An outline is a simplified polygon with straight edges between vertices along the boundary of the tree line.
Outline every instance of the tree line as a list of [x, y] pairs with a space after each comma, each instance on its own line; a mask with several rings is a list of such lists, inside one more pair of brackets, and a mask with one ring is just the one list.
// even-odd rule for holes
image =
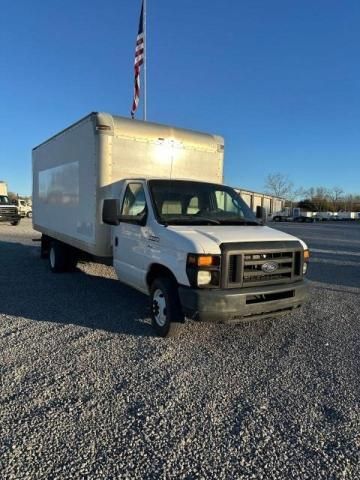
[[279, 173], [267, 175], [265, 182], [264, 189], [267, 194], [285, 198], [288, 206], [296, 206], [309, 211], [330, 211], [334, 212], [343, 211], [360, 211], [360, 194], [349, 194], [344, 191], [342, 187], [336, 186], [329, 188], [320, 186], [316, 187], [311, 187], [306, 189], [302, 187], [295, 187], [292, 181], [286, 175]]

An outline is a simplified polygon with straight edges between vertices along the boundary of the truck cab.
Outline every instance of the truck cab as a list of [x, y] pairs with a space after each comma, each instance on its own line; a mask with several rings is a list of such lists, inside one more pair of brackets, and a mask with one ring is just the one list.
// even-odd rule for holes
[[20, 221], [21, 217], [17, 207], [13, 205], [10, 201], [8, 196], [6, 195], [0, 195], [0, 222], [8, 222], [12, 224], [10, 225], [17, 226]]
[[32, 218], [32, 206], [27, 203], [26, 200], [19, 198], [15, 199], [14, 199], [12, 203], [17, 206], [19, 212], [22, 218], [23, 217]]
[[205, 321], [219, 321], [227, 323], [237, 323], [243, 319], [258, 318], [282, 314], [300, 306], [305, 299], [307, 286], [304, 277], [306, 273], [309, 254], [306, 243], [292, 236], [265, 226], [261, 218], [257, 218], [234, 189], [223, 185], [189, 180], [149, 179], [128, 179], [117, 184], [113, 191], [113, 198], [104, 199], [103, 210], [103, 222], [112, 226], [113, 263], [119, 280], [145, 293], [150, 295], [153, 326], [160, 335], [166, 335], [172, 322], [182, 321], [184, 316]]

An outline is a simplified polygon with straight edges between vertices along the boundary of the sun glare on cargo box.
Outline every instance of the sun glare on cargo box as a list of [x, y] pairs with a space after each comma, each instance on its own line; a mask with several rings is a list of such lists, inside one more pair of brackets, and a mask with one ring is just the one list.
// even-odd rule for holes
[[181, 142], [171, 139], [167, 139], [159, 138], [155, 145], [154, 151], [157, 161], [163, 164], [167, 164], [177, 159], [182, 151], [183, 149], [183, 145]]

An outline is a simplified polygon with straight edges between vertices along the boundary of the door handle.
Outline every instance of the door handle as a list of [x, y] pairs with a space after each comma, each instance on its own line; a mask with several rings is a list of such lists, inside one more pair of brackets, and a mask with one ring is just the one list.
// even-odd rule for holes
[[118, 245], [118, 238], [116, 235], [115, 240], [115, 247], [119, 246]]

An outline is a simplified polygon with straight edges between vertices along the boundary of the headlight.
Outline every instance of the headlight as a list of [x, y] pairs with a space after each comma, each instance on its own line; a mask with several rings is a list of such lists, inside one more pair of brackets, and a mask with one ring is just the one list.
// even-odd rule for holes
[[303, 274], [304, 276], [307, 272], [307, 268], [308, 266], [307, 262], [304, 262], [303, 265]]
[[198, 286], [205, 285], [209, 284], [211, 281], [211, 271], [201, 270], [197, 272], [197, 282]]
[[188, 254], [187, 261], [186, 272], [191, 286], [196, 287], [208, 287], [208, 288], [220, 286], [220, 255], [212, 255]]

